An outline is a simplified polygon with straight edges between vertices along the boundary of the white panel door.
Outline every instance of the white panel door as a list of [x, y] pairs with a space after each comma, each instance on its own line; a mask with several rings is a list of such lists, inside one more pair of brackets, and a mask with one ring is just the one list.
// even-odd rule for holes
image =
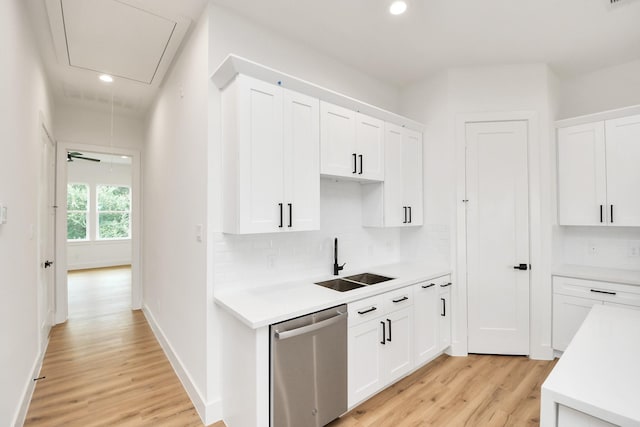
[[466, 181], [467, 217], [468, 349], [470, 353], [511, 354], [529, 354], [529, 271], [513, 268], [521, 264], [528, 267], [529, 259], [528, 190], [527, 153], [527, 123], [523, 121], [501, 122], [468, 123], [466, 127]]
[[380, 120], [360, 113], [356, 113], [356, 139], [357, 169], [357, 173], [362, 178], [383, 181], [385, 173], [384, 154], [385, 150], [384, 143], [384, 122]]
[[386, 334], [384, 353], [384, 361], [386, 369], [385, 377], [385, 382], [391, 382], [399, 378], [410, 371], [413, 367], [413, 306], [389, 313], [384, 317]]
[[320, 201], [319, 128], [319, 103], [318, 99], [284, 89], [284, 175], [285, 230], [293, 231], [318, 230], [320, 226]]
[[423, 182], [422, 171], [422, 134], [411, 130], [405, 130], [403, 138], [403, 165], [403, 194], [404, 204], [407, 208], [407, 214], [406, 225], [422, 225], [423, 212], [423, 208], [422, 204], [423, 198], [422, 186]]
[[283, 197], [283, 154], [282, 119], [283, 111], [282, 88], [242, 75], [238, 77], [240, 84], [239, 142], [239, 172], [241, 232], [248, 233], [275, 232], [283, 228], [284, 224], [281, 213], [284, 214]]
[[383, 341], [385, 337], [382, 330], [383, 317], [379, 317], [349, 328], [348, 333], [348, 406], [351, 407], [379, 390], [385, 384], [383, 364]]
[[606, 173], [605, 164], [605, 137], [604, 122], [595, 122], [582, 125], [558, 129], [558, 219], [560, 225], [605, 225], [607, 221]]
[[610, 225], [629, 226], [640, 226], [640, 115], [606, 121], [606, 153], [607, 175], [607, 196], [609, 220]]
[[440, 317], [438, 301], [438, 294], [439, 286], [434, 282], [426, 282], [415, 285], [413, 294], [414, 296], [414, 346], [415, 364], [420, 365], [429, 360], [438, 353], [438, 336]]
[[357, 154], [355, 150], [356, 126], [355, 112], [348, 109], [324, 102], [320, 102], [321, 150], [321, 174], [349, 177], [357, 177]]
[[403, 168], [403, 129], [399, 126], [387, 123], [385, 125], [385, 170], [384, 191], [384, 225], [388, 227], [395, 226], [403, 226], [404, 217], [404, 206], [403, 179], [404, 175]]
[[553, 348], [556, 350], [565, 351], [573, 337], [594, 305], [601, 305], [603, 301], [594, 299], [582, 298], [559, 294], [553, 294], [553, 327], [552, 336]]

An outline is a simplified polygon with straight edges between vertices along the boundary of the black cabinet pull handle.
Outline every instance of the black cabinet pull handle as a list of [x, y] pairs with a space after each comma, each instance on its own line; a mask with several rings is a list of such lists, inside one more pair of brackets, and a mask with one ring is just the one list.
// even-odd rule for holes
[[353, 172], [351, 173], [356, 174], [357, 172], [357, 154], [355, 153], [352, 154], [353, 158]]
[[396, 300], [392, 300], [393, 303], [399, 303], [405, 301], [409, 299], [407, 296], [403, 296], [402, 298]]
[[610, 206], [610, 223], [614, 223], [614, 213], [613, 215], [614, 210], [614, 206], [612, 203]]
[[292, 203], [288, 203], [289, 213], [289, 222], [288, 227], [291, 228], [292, 226]]
[[357, 313], [361, 315], [369, 313], [374, 311], [378, 309], [375, 306], [363, 311], [358, 311]]
[[385, 341], [386, 335], [385, 322], [381, 321], [380, 323], [382, 324], [382, 340], [379, 342], [384, 345], [386, 344], [386, 339]]
[[280, 220], [279, 224], [279, 228], [282, 228], [283, 226], [283, 203], [278, 203], [279, 207]]
[[390, 342], [392, 341], [392, 333], [391, 320], [389, 319], [387, 319], [388, 327], [388, 332], [389, 332], [387, 341]]
[[436, 285], [434, 284], [436, 283], [432, 283], [427, 285], [424, 285], [420, 286], [424, 289], [430, 288]]
[[446, 317], [446, 303], [444, 298], [440, 298], [442, 302], [442, 311], [441, 315], [442, 317]]
[[594, 289], [590, 289], [590, 292], [603, 294], [612, 295], [616, 295], [617, 293], [615, 292], [605, 291]]
[[407, 222], [407, 207], [405, 206], [403, 207], [404, 211], [404, 219], [403, 223], [406, 224]]
[[441, 288], [447, 287], [452, 285], [452, 283], [451, 282], [444, 284], [440, 285]]
[[360, 170], [359, 174], [363, 174], [363, 155], [361, 154], [359, 155], [360, 165]]
[[603, 205], [600, 205], [600, 223], [603, 223]]
[[522, 263], [518, 265], [513, 267], [514, 269], [521, 270], [528, 270], [528, 265], [526, 264], [522, 264]]
[[408, 223], [412, 223], [412, 208], [410, 205], [408, 208], [409, 216]]

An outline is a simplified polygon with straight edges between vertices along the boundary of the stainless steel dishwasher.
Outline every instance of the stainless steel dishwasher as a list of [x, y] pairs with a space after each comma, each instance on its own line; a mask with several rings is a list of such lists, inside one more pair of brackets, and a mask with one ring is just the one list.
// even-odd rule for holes
[[347, 411], [347, 305], [336, 307], [282, 322], [270, 326], [270, 427], [322, 427]]

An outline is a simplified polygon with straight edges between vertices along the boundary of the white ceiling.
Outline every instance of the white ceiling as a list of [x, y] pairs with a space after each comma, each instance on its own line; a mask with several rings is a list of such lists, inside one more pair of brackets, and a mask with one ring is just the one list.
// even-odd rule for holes
[[562, 77], [578, 74], [640, 58], [640, 0], [622, 0], [619, 5], [609, 6], [609, 0], [408, 0], [409, 8], [403, 16], [391, 16], [388, 12], [388, 0], [213, 0], [213, 1], [289, 37], [299, 40], [381, 80], [401, 87], [447, 67], [523, 63], [547, 63]]

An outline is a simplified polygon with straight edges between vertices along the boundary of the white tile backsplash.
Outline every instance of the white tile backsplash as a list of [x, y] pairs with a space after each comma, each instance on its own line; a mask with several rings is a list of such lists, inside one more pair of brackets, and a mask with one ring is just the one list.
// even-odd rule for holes
[[563, 261], [566, 264], [582, 265], [596, 267], [632, 270], [640, 270], [640, 256], [632, 255], [632, 249], [638, 246], [640, 239], [640, 229], [633, 227], [560, 227], [561, 242]]
[[368, 228], [362, 227], [360, 183], [323, 179], [321, 183], [321, 227], [320, 231], [264, 234], [256, 235], [234, 235], [219, 233], [214, 234], [214, 280], [217, 289], [222, 289], [259, 286], [294, 280], [301, 278], [331, 275], [333, 263], [333, 241], [336, 236], [339, 240], [339, 264], [347, 262], [341, 276], [377, 265], [400, 262], [400, 230], [396, 228], [384, 229]]

